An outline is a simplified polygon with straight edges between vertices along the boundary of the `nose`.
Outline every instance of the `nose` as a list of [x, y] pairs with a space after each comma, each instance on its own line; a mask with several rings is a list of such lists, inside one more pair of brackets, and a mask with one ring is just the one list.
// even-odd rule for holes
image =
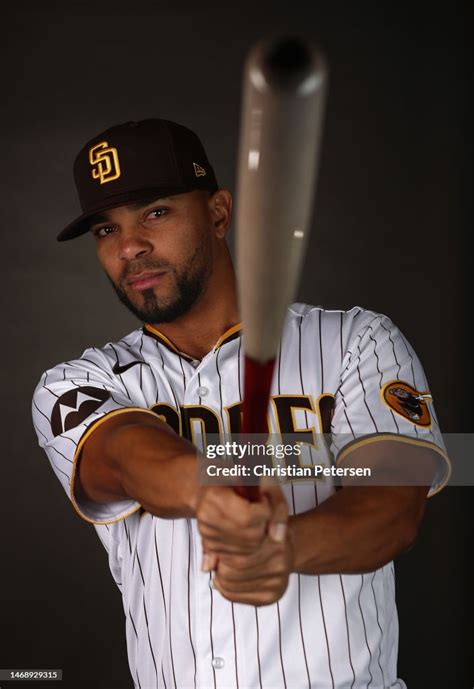
[[125, 229], [124, 227], [120, 233], [119, 256], [120, 259], [130, 261], [145, 256], [152, 252], [153, 246], [149, 240], [143, 236], [143, 230], [138, 226]]

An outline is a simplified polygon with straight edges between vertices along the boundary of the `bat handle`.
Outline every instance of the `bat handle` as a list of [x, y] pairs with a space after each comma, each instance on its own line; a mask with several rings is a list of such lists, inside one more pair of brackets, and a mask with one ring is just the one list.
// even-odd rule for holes
[[247, 486], [242, 485], [240, 486], [235, 486], [234, 491], [240, 496], [244, 498], [250, 502], [258, 502], [260, 499], [260, 492], [259, 487], [255, 485]]
[[[274, 359], [264, 363], [259, 362], [246, 355], [244, 363], [244, 396], [242, 430], [242, 434], [268, 434], [267, 413], [269, 399], [275, 361]], [[235, 486], [235, 491], [241, 496], [252, 502], [258, 501], [260, 497], [259, 486]]]

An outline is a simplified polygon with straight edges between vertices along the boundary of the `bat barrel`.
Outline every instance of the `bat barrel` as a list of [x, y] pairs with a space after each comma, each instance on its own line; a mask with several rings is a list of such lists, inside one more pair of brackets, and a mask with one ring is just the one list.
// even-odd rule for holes
[[297, 37], [286, 37], [271, 42], [261, 47], [261, 57], [256, 58], [261, 70], [262, 76], [266, 83], [282, 89], [293, 91], [298, 90], [314, 76], [315, 62], [317, 56], [308, 43]]
[[259, 43], [249, 52], [244, 73], [240, 144], [237, 180], [237, 271], [239, 278], [239, 298], [244, 330], [245, 351], [252, 359], [265, 363], [275, 357], [288, 304], [294, 300], [311, 218], [321, 134], [326, 80], [326, 67], [324, 57], [311, 43], [299, 38], [284, 37]]

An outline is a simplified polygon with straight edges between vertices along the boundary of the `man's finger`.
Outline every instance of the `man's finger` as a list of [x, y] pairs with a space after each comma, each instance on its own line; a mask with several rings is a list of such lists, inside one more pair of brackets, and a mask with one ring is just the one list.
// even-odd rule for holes
[[209, 572], [214, 570], [217, 568], [218, 558], [217, 554], [215, 553], [204, 552], [202, 560], [201, 569], [204, 572]]
[[286, 537], [288, 517], [288, 505], [285, 497], [279, 485], [273, 480], [264, 477], [260, 485], [261, 494], [268, 500], [271, 510], [271, 514], [268, 525], [268, 534], [270, 539], [277, 543], [283, 543]]

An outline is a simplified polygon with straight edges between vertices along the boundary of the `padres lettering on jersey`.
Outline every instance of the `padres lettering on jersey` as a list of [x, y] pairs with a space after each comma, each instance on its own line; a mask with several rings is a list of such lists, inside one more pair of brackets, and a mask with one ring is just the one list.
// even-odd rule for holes
[[[309, 576], [292, 573], [286, 594], [277, 603], [259, 608], [229, 602], [210, 586], [211, 576], [200, 571], [201, 543], [194, 519], [161, 519], [143, 511], [132, 499], [104, 505], [77, 501], [74, 496], [74, 465], [82, 445], [107, 414], [126, 414], [131, 407], [157, 415], [178, 432], [195, 441], [203, 433], [238, 432], [242, 394], [242, 359], [240, 330], [232, 327], [200, 362], [177, 351], [171, 342], [150, 326], [133, 332], [120, 342], [86, 350], [80, 359], [59, 365], [44, 374], [34, 394], [33, 417], [39, 440], [55, 472], [80, 514], [93, 523], [107, 551], [111, 572], [122, 594], [125, 609], [129, 663], [136, 689], [317, 689], [406, 687], [396, 675], [398, 628], [395, 600], [393, 562], [369, 574]], [[331, 430], [333, 441], [330, 451], [341, 461], [370, 434], [403, 436], [405, 442], [429, 442], [440, 456], [440, 467], [429, 494], [439, 491], [449, 478], [449, 467], [423, 370], [411, 346], [387, 317], [356, 307], [348, 312], [330, 311], [296, 303], [289, 310], [276, 367], [268, 421], [272, 432], [300, 432], [311, 456], [315, 433]], [[283, 485], [291, 514], [314, 508], [334, 493], [335, 486], [329, 480]], [[340, 437], [347, 438], [347, 444], [337, 444]]]

